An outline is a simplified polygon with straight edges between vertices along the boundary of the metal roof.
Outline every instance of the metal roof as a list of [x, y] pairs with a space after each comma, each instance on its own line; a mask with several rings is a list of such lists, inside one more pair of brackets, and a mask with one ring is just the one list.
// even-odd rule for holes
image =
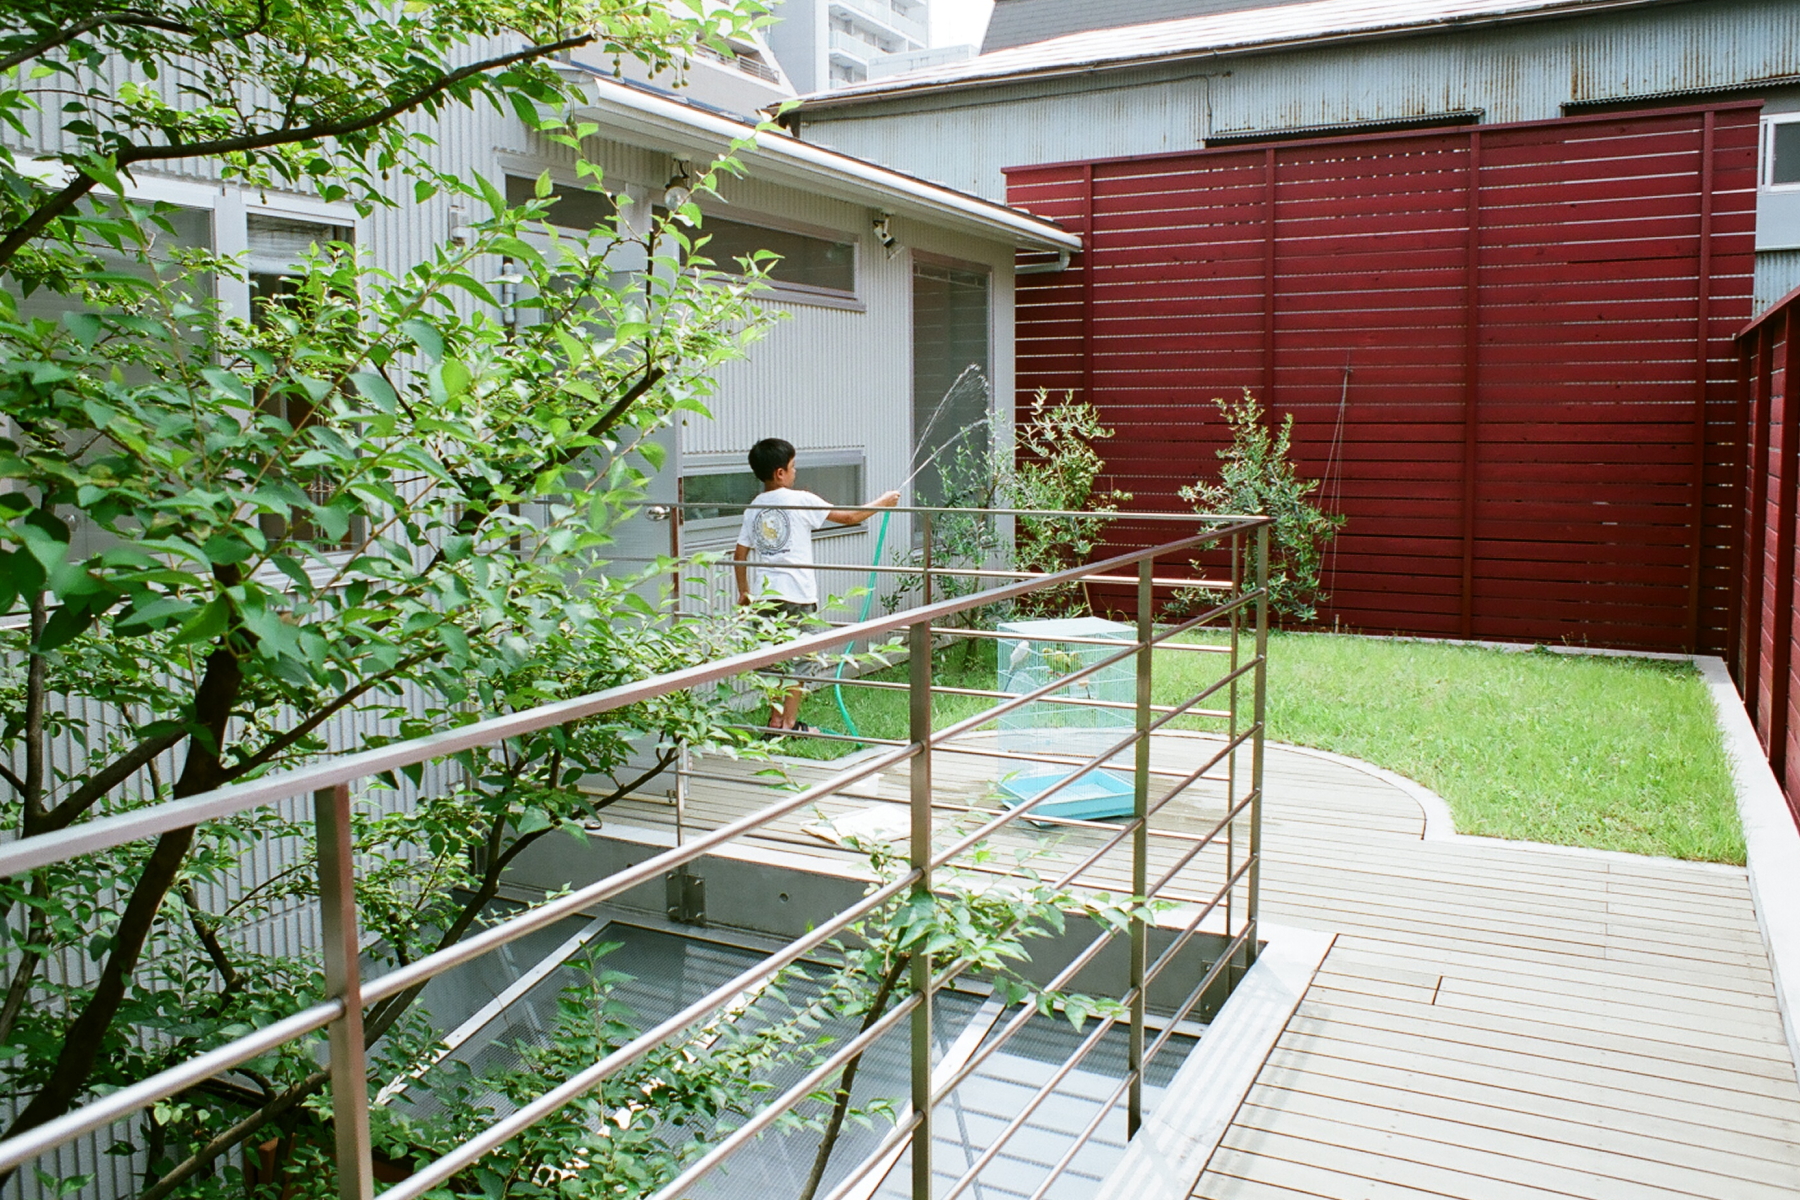
[[881, 99], [1027, 79], [1085, 74], [1100, 70], [1479, 26], [1497, 23], [1645, 7], [1671, 0], [1313, 0], [1072, 34], [982, 55], [959, 63], [932, 67], [802, 98], [801, 111], [828, 109]]
[[1226, 12], [1306, 2], [1308, 0], [997, 0], [981, 45], [983, 54], [1087, 31], [1141, 25]]

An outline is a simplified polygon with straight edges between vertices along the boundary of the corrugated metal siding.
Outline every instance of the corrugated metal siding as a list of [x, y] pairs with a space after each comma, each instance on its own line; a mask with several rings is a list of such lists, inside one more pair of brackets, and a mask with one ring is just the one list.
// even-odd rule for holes
[[1417, 133], [1029, 169], [1013, 173], [1015, 202], [1046, 207], [1088, 234], [1089, 249], [1066, 276], [1031, 276], [1021, 297], [1020, 381], [1089, 396], [1120, 434], [1105, 450], [1117, 480], [1145, 504], [1179, 509], [1176, 487], [1212, 473], [1224, 430], [1210, 400], [1251, 388], [1276, 416], [1295, 415], [1295, 456], [1308, 477], [1339, 476], [1325, 496], [1351, 519], [1324, 571], [1334, 605], [1324, 616], [1367, 631], [1584, 642], [1662, 650], [1722, 647], [1735, 571], [1722, 531], [1737, 500], [1730, 338], [1749, 316], [1756, 114], [1745, 107], [1548, 122], [1500, 130]]
[[1486, 123], [1554, 119], [1564, 103], [1653, 94], [1676, 89], [1723, 87], [1800, 74], [1800, 6], [1788, 0], [1713, 0], [1613, 14], [1424, 35], [1331, 48], [1276, 53], [1045, 83], [1004, 85], [928, 98], [874, 102], [865, 110], [834, 109], [805, 120], [807, 139], [997, 201], [1006, 198], [1002, 167], [1168, 152], [1201, 145], [1208, 133], [1390, 120], [1454, 111], [1484, 110]]
[[1759, 252], [1756, 257], [1753, 312], [1762, 313], [1800, 286], [1800, 250]]

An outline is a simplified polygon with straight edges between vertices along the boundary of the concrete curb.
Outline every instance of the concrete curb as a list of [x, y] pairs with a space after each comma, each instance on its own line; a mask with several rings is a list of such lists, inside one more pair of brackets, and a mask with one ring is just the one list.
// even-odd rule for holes
[[1267, 939], [1253, 967], [1238, 984], [1135, 1137], [1130, 1142], [1123, 1157], [1095, 1194], [1095, 1200], [1187, 1200], [1334, 942], [1335, 934], [1264, 924], [1258, 929]]
[[1800, 1000], [1800, 833], [1723, 659], [1696, 655], [1695, 662], [1710, 693], [1734, 779], [1747, 852], [1749, 881], [1755, 913], [1770, 961], [1777, 1001], [1794, 1063], [1800, 1064], [1800, 1030], [1796, 1027], [1795, 1001]]

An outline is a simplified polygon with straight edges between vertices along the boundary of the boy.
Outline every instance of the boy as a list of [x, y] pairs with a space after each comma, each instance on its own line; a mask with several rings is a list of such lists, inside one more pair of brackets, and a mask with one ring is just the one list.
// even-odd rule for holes
[[[746, 510], [733, 557], [740, 605], [766, 601], [782, 614], [801, 618], [818, 612], [818, 589], [812, 554], [812, 532], [827, 522], [851, 526], [867, 521], [878, 508], [896, 506], [900, 492], [889, 491], [862, 508], [837, 510], [813, 493], [794, 489], [796, 452], [791, 443], [774, 437], [761, 440], [749, 451], [749, 465], [764, 488]], [[788, 691], [781, 709], [771, 711], [770, 728], [778, 730], [805, 730], [796, 718], [804, 690], [798, 686]], [[757, 589], [751, 589], [747, 562], [753, 550], [757, 556]]]

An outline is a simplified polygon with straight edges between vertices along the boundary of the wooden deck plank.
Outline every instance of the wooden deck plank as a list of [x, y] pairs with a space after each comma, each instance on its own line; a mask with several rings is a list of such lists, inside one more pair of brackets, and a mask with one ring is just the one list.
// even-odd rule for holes
[[1333, 953], [1333, 971], [1387, 977], [1431, 975], [1428, 967], [1437, 972], [1434, 978], [1450, 975], [1465, 981], [1544, 991], [1573, 1000], [1582, 999], [1632, 998], [1640, 993], [1666, 1002], [1668, 1009], [1705, 1015], [1717, 1007], [1735, 1008], [1780, 1019], [1771, 990], [1750, 985], [1726, 987], [1688, 982], [1668, 975], [1640, 975], [1620, 970], [1586, 971], [1563, 964], [1550, 964], [1530, 960], [1497, 962], [1489, 956], [1459, 955], [1422, 951], [1415, 957], [1358, 948]]
[[[1639, 1114], [1614, 1113], [1613, 1121], [1593, 1120], [1595, 1110], [1565, 1103], [1554, 1116], [1515, 1107], [1491, 1092], [1450, 1096], [1432, 1092], [1431, 1118], [1508, 1132], [1558, 1146], [1575, 1146], [1633, 1159], [1653, 1170], [1668, 1167], [1786, 1188], [1800, 1157], [1770, 1158], [1742, 1151], [1751, 1139], [1735, 1138], [1733, 1150], [1714, 1145], [1694, 1145], [1682, 1139], [1683, 1126], [1672, 1122], [1653, 1123]], [[1417, 1114], [1419, 1093], [1415, 1087], [1398, 1087], [1366, 1078], [1352, 1079], [1307, 1068], [1266, 1073], [1256, 1089], [1299, 1093], [1380, 1112]], [[1279, 1107], [1279, 1102], [1253, 1097], [1256, 1102]]]
[[[1275, 1134], [1312, 1143], [1317, 1159], [1357, 1161], [1379, 1156], [1389, 1179], [1424, 1186], [1441, 1186], [1447, 1173], [1442, 1163], [1453, 1160], [1459, 1185], [1475, 1197], [1499, 1197], [1519, 1185], [1586, 1200], [1716, 1200], [1716, 1192], [1697, 1193], [1678, 1186], [1611, 1177], [1590, 1167], [1577, 1167], [1532, 1156], [1532, 1147], [1472, 1127], [1458, 1127], [1449, 1142], [1402, 1130], [1429, 1128], [1431, 1118], [1413, 1114], [1395, 1114], [1412, 1120], [1385, 1122], [1403, 1129], [1377, 1128], [1293, 1110], [1275, 1110], [1246, 1102], [1233, 1129], [1256, 1132], [1234, 1143], [1241, 1146], [1258, 1134]], [[1734, 1180], [1732, 1187], [1745, 1189], [1745, 1200], [1772, 1200], [1768, 1190]], [[1496, 1142], [1506, 1144], [1512, 1154], [1491, 1148]]]
[[1730, 1109], [1715, 1109], [1685, 1101], [1672, 1101], [1640, 1091], [1602, 1088], [1514, 1070], [1470, 1071], [1470, 1064], [1343, 1043], [1318, 1044], [1305, 1051], [1277, 1048], [1270, 1056], [1262, 1083], [1293, 1088], [1332, 1087], [1336, 1081], [1418, 1095], [1414, 1108], [1436, 1111], [1444, 1101], [1484, 1105], [1502, 1123], [1516, 1115], [1629, 1133], [1653, 1139], [1666, 1153], [1679, 1158], [1695, 1150], [1705, 1159], [1719, 1154], [1765, 1160], [1784, 1169], [1784, 1178], [1800, 1165], [1800, 1124], [1759, 1118]]
[[[1208, 1200], [1538, 1200], [1564, 1196], [1605, 1200], [1767, 1200], [1800, 1194], [1800, 1093], [1774, 1001], [1773, 982], [1743, 869], [1462, 838], [1425, 840], [1423, 813], [1407, 791], [1345, 763], [1271, 745], [1265, 779], [1263, 919], [1335, 932], [1339, 938], [1193, 1193]], [[715, 827], [769, 802], [775, 793], [752, 779], [767, 763], [708, 764], [740, 782], [694, 784], [688, 811], [691, 828]], [[993, 840], [1000, 856], [1028, 849], [1043, 873], [1066, 869], [1101, 845], [1102, 831], [1021, 825]], [[933, 766], [939, 796], [950, 805], [984, 801], [1010, 764], [971, 755], [939, 755]], [[792, 813], [750, 841], [843, 871], [858, 858], [807, 833], [813, 812]], [[1207, 779], [1168, 802], [1156, 826], [1192, 834], [1210, 828], [1226, 809], [1225, 784]], [[908, 798], [904, 768], [818, 807], [832, 815]], [[1216, 739], [1158, 735], [1150, 756], [1157, 769], [1191, 770], [1214, 751]], [[1208, 848], [1178, 875], [1172, 893], [1209, 896], [1224, 876], [1223, 848]], [[619, 822], [668, 829], [668, 805], [654, 799], [615, 806]], [[1091, 869], [1090, 886], [1124, 889], [1130, 860], [1121, 845]], [[1188, 847], [1167, 839], [1152, 841], [1151, 876], [1162, 874]], [[833, 764], [785, 763], [795, 786], [829, 778]]]
[[1790, 1069], [1760, 1048], [1717, 1038], [1698, 1044], [1571, 1025], [1547, 1025], [1530, 1018], [1486, 1010], [1466, 1010], [1441, 1004], [1430, 1006], [1314, 988], [1297, 1011], [1302, 1017], [1370, 1026], [1411, 1028], [1422, 1035], [1459, 1043], [1472, 1052], [1479, 1050], [1525, 1054], [1590, 1065], [1655, 1064], [1657, 1072], [1677, 1078], [1710, 1079], [1721, 1084], [1772, 1094], [1779, 1087], [1782, 1095], [1795, 1090]]
[[1587, 1051], [1577, 1044], [1545, 1044], [1528, 1037], [1483, 1036], [1478, 1028], [1449, 1031], [1450, 1036], [1436, 1036], [1437, 1032], [1406, 1031], [1378, 1022], [1358, 1023], [1351, 1013], [1341, 1009], [1334, 1013], [1296, 1014], [1281, 1044], [1304, 1050], [1306, 1043], [1286, 1039], [1307, 1035], [1417, 1053], [1478, 1066], [1492, 1066], [1623, 1090], [1639, 1088], [1653, 1095], [1766, 1115], [1784, 1120], [1797, 1116], [1792, 1098], [1770, 1091], [1771, 1077], [1758, 1073], [1739, 1074], [1622, 1051]]

